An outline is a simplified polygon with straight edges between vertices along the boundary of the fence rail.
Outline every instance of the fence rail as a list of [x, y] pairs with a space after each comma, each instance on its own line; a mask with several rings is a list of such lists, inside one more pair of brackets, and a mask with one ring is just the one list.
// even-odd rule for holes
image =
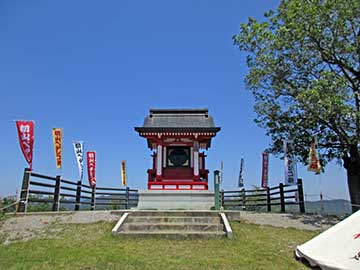
[[277, 186], [259, 189], [249, 190], [241, 189], [243, 190], [237, 190], [221, 191], [221, 197], [222, 205], [225, 209], [234, 208], [240, 208], [244, 210], [253, 210], [260, 209], [266, 207], [266, 211], [270, 212], [273, 210], [272, 206], [280, 206], [280, 212], [285, 212], [287, 205], [298, 205], [300, 213], [305, 213], [305, 209], [303, 188], [302, 179], [298, 179], [296, 188], [293, 186], [288, 186], [281, 183]]
[[128, 209], [137, 206], [138, 200], [138, 190], [129, 188], [97, 187], [96, 186], [92, 187], [77, 181], [77, 182], [64, 179], [59, 176], [54, 177], [33, 172], [26, 168], [24, 172], [18, 212], [27, 212], [27, 206], [32, 203], [43, 203], [52, 205], [52, 211], [59, 211], [61, 204], [65, 205], [74, 204], [74, 211], [79, 211], [82, 206], [90, 207], [91, 210], [95, 210], [97, 206], [101, 207], [103, 209], [107, 206], [114, 208]]

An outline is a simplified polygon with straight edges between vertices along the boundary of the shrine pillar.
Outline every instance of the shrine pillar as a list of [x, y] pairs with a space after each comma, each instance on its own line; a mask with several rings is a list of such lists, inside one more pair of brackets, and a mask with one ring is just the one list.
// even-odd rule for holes
[[194, 150], [193, 145], [190, 149], [190, 166], [193, 170], [194, 166], [194, 153], [193, 148]]
[[156, 170], [156, 180], [161, 179], [162, 173], [162, 145], [158, 145], [157, 148], [157, 160], [156, 165], [157, 163]]
[[200, 178], [199, 175], [199, 144], [198, 142], [194, 142], [193, 154], [194, 156], [194, 165], [193, 169], [194, 179], [196, 179], [196, 180]]
[[166, 150], [166, 146], [163, 146], [163, 162], [162, 167], [165, 168], [166, 167], [167, 159]]

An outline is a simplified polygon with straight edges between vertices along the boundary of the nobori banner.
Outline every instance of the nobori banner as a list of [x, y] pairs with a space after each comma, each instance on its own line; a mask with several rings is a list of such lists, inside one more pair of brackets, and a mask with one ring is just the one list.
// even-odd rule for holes
[[121, 163], [121, 171], [122, 185], [125, 186], [127, 185], [126, 174], [126, 162], [124, 159]]
[[88, 175], [89, 185], [93, 187], [94, 186], [96, 185], [96, 173], [95, 175], [96, 169], [96, 152], [94, 151], [90, 151], [86, 152], [87, 159], [87, 163]]
[[288, 185], [295, 185], [297, 182], [297, 170], [295, 157], [293, 153], [294, 153], [293, 145], [291, 142], [284, 140], [283, 144], [284, 150], [284, 157], [285, 177], [285, 184]]
[[81, 141], [77, 141], [73, 142], [73, 145], [77, 161], [79, 172], [80, 181], [82, 181], [83, 177], [83, 142]]
[[241, 158], [240, 165], [240, 169], [238, 183], [238, 187], [240, 188], [244, 186], [244, 174], [243, 176], [244, 170], [244, 160], [245, 159]]
[[320, 161], [318, 153], [316, 149], [317, 141], [316, 143], [316, 139], [311, 145], [311, 147], [309, 153], [309, 160], [308, 171], [311, 171], [316, 173], [320, 173], [321, 169]]
[[59, 169], [61, 169], [62, 165], [62, 129], [60, 128], [53, 128], [52, 131], [53, 142], [54, 148], [55, 157], [56, 163], [56, 167]]
[[263, 152], [262, 155], [262, 176], [261, 187], [266, 188], [268, 185], [268, 177], [269, 159], [269, 154], [265, 152]]
[[34, 135], [34, 121], [16, 121], [16, 124], [20, 146], [24, 156], [30, 167], [30, 170], [32, 170], [33, 153]]

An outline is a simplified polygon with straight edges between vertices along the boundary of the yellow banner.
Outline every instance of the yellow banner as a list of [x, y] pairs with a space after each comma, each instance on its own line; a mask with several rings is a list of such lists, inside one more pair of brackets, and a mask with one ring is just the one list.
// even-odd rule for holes
[[126, 184], [126, 162], [124, 159], [121, 163], [121, 171], [122, 185], [125, 186], [126, 186], [127, 182]]
[[59, 170], [62, 166], [62, 129], [60, 128], [53, 128], [52, 131], [53, 140], [55, 157], [56, 162], [56, 166]]

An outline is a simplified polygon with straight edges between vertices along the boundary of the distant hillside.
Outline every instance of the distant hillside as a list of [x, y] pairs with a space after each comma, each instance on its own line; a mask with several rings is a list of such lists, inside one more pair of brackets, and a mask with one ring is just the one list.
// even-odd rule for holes
[[[342, 215], [349, 214], [351, 213], [351, 209], [350, 202], [346, 200], [340, 199], [336, 200], [323, 200], [323, 212], [324, 214], [333, 215]], [[321, 202], [319, 201], [307, 201], [306, 204], [306, 212], [309, 213], [321, 213]]]

